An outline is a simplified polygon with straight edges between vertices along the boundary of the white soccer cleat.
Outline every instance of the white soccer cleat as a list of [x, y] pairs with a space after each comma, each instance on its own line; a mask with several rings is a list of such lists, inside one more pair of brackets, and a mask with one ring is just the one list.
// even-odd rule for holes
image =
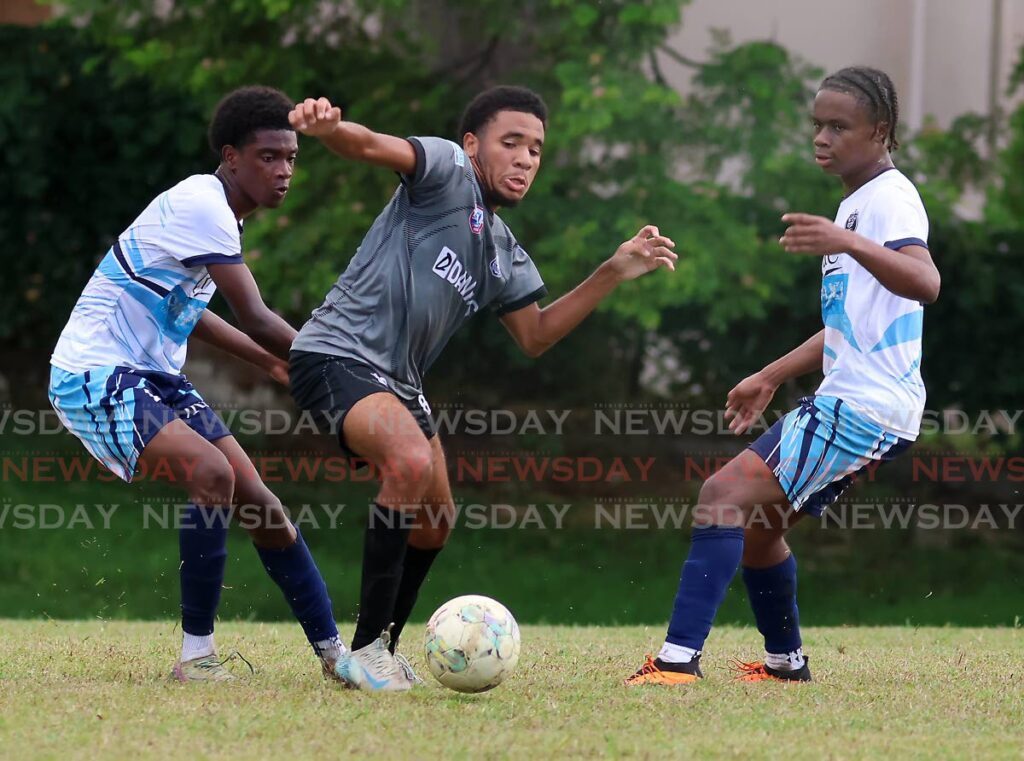
[[225, 665], [236, 658], [241, 660], [249, 668], [251, 673], [255, 673], [252, 665], [238, 651], [221, 660], [216, 653], [187, 661], [179, 661], [174, 665], [170, 678], [180, 682], [226, 682], [237, 681], [238, 677], [231, 672]]
[[410, 667], [403, 666], [389, 650], [390, 635], [386, 629], [378, 639], [360, 649], [342, 654], [335, 665], [334, 671], [338, 678], [353, 688], [365, 691], [407, 691], [416, 683], [417, 678]]
[[396, 661], [405, 674], [408, 680], [414, 685], [421, 685], [425, 683], [415, 672], [411, 664], [405, 656], [396, 652], [394, 655]]

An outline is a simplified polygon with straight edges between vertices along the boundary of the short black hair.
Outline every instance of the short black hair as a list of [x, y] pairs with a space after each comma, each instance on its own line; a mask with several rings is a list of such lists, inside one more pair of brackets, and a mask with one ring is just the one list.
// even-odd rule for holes
[[476, 133], [481, 129], [500, 111], [513, 111], [533, 114], [546, 126], [548, 114], [547, 107], [540, 95], [529, 89], [517, 86], [497, 86], [479, 93], [467, 106], [460, 120], [459, 135], [460, 140], [467, 133]]
[[896, 133], [899, 116], [899, 106], [896, 89], [890, 77], [883, 71], [865, 66], [855, 66], [844, 68], [826, 77], [820, 88], [852, 95], [866, 107], [875, 123], [885, 121], [889, 127], [886, 139], [886, 148], [891, 151], [898, 150], [899, 144]]
[[294, 104], [283, 92], [267, 86], [247, 86], [232, 91], [221, 100], [215, 109], [208, 131], [209, 146], [219, 158], [224, 146], [229, 145], [240, 148], [253, 139], [254, 133], [260, 130], [294, 130], [287, 118]]

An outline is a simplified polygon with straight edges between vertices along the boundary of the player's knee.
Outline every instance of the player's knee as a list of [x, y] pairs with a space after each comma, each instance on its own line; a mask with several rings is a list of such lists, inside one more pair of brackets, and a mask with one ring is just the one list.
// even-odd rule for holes
[[455, 520], [455, 509], [453, 504], [449, 502], [442, 503], [432, 502], [427, 502], [420, 511], [414, 531], [417, 537], [416, 545], [426, 548], [439, 548], [444, 546], [451, 533]]
[[292, 529], [290, 519], [286, 510], [279, 499], [267, 490], [258, 500], [244, 501], [240, 499], [235, 509], [236, 520], [239, 526], [251, 533], [255, 531], [263, 531], [282, 532], [290, 536], [294, 533]]
[[190, 493], [193, 500], [198, 504], [222, 505], [231, 503], [235, 486], [235, 473], [226, 458], [221, 456], [205, 458], [197, 464], [192, 476]]
[[451, 532], [451, 525], [443, 526], [427, 527], [416, 532], [416, 546], [425, 549], [440, 549], [444, 547]]
[[383, 478], [387, 484], [399, 492], [408, 496], [411, 501], [418, 501], [422, 496], [433, 480], [433, 454], [428, 443], [424, 440], [422, 443], [410, 446], [394, 454], [388, 458]]
[[707, 479], [702, 486], [698, 498], [695, 519], [703, 524], [722, 525], [741, 525], [743, 517], [741, 507], [734, 493], [730, 479], [720, 471]]

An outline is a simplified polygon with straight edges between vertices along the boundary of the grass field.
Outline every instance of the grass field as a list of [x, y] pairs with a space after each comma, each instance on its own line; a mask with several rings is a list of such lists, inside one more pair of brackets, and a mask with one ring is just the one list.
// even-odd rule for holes
[[[448, 691], [432, 681], [410, 694], [381, 696], [344, 692], [323, 680], [295, 625], [227, 623], [217, 630], [222, 651], [236, 647], [257, 665], [257, 674], [233, 685], [180, 685], [164, 679], [179, 641], [173, 622], [132, 623], [0, 620], [0, 756], [15, 758], [190, 758], [466, 758], [627, 756], [653, 758], [1022, 758], [1022, 717], [1024, 713], [1024, 629], [911, 628], [810, 628], [804, 634], [817, 682], [805, 685], [731, 683], [728, 657], [752, 659], [760, 652], [756, 630], [724, 627], [712, 633], [704, 663], [708, 680], [688, 688], [624, 688], [620, 682], [660, 640], [661, 628], [523, 627], [523, 656], [515, 676], [491, 693], [470, 697]], [[423, 662], [411, 636], [407, 648], [417, 668]]]

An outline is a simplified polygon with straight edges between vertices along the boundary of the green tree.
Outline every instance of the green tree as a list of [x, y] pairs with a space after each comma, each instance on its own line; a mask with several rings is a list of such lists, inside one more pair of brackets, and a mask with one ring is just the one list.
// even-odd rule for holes
[[47, 28], [0, 27], [0, 44], [7, 53], [0, 62], [0, 142], [4, 147], [0, 161], [5, 200], [0, 206], [0, 235], [6, 246], [0, 303], [0, 341], [19, 348], [52, 346], [83, 286], [102, 255], [155, 189], [163, 188], [203, 166], [204, 133], [200, 112], [192, 99], [174, 91], [156, 90], [146, 77], [134, 74], [115, 83], [108, 66], [99, 59], [100, 49], [72, 29], [63, 25]]
[[[688, 304], [715, 330], [765, 315], [767, 306], [793, 278], [794, 264], [776, 253], [768, 257], [758, 208], [744, 204], [743, 195], [721, 183], [681, 181], [679, 166], [717, 136], [687, 126], [715, 105], [714, 98], [686, 103], [652, 72], [652, 56], [681, 17], [679, 0], [586, 2], [579, 0], [509, 4], [485, 1], [352, 3], [344, 11], [312, 0], [265, 0], [260, 3], [181, 1], [162, 14], [142, 0], [115, 4], [78, 0], [69, 4], [73, 13], [88, 18], [89, 33], [110, 46], [112, 66], [125, 76], [145, 75], [169, 91], [191, 95], [207, 109], [225, 90], [254, 80], [281, 87], [294, 97], [325, 94], [342, 104], [348, 117], [396, 134], [439, 134], [453, 138], [461, 105], [480, 87], [499, 81], [517, 81], [540, 89], [552, 107], [543, 168], [525, 206], [505, 216], [538, 263], [552, 292], [558, 294], [579, 281], [641, 225], [653, 221], [676, 240], [682, 260], [674, 277], [650, 277], [624, 287], [603, 307], [610, 317], [596, 320], [574, 341], [578, 356], [594, 354], [633, 373], [648, 337], [669, 309]], [[314, 142], [303, 141], [297, 180], [285, 210], [247, 225], [248, 256], [271, 302], [299, 318], [320, 299], [355, 250], [362, 235], [395, 186], [385, 172], [328, 158]], [[776, 45], [754, 48], [746, 69], [772, 65], [760, 74], [765, 82], [781, 70], [793, 85], [769, 93], [752, 77], [753, 92], [736, 106], [755, 109], [750, 125], [763, 127], [781, 102], [794, 111], [806, 95], [802, 74]], [[515, 369], [522, 364], [492, 325], [478, 325], [459, 338]], [[721, 91], [730, 71], [745, 66], [722, 52], [706, 70], [700, 87]], [[567, 364], [564, 360], [542, 366], [538, 390], [565, 384]], [[785, 172], [787, 159], [780, 145], [772, 161], [754, 166], [746, 179]], [[767, 141], [761, 137], [733, 147], [737, 153], [759, 150], [788, 132], [780, 123]], [[593, 388], [592, 371], [574, 387]]]

